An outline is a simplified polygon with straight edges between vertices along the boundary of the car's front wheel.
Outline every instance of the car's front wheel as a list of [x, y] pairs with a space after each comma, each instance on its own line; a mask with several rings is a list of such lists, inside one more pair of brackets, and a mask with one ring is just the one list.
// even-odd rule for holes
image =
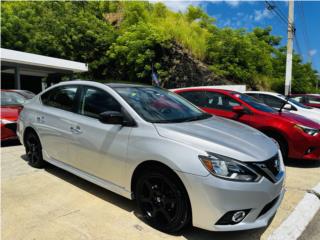
[[45, 161], [43, 160], [42, 151], [42, 147], [39, 139], [36, 133], [35, 133], [31, 131], [29, 132], [28, 132], [25, 138], [25, 147], [27, 159], [30, 165], [31, 166], [37, 168], [41, 168], [45, 165]]
[[177, 232], [190, 223], [191, 215], [187, 194], [180, 180], [175, 176], [167, 171], [155, 170], [148, 170], [138, 178], [135, 189], [135, 197], [139, 209], [147, 223], [156, 228], [162, 231], [170, 233]]

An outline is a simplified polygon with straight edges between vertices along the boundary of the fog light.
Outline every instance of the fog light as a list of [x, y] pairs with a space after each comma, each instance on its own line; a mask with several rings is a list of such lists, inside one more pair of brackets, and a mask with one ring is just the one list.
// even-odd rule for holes
[[237, 223], [242, 221], [246, 215], [247, 214], [243, 211], [237, 211], [232, 217], [232, 221], [236, 223]]
[[317, 148], [314, 147], [310, 147], [310, 149], [309, 147], [305, 153], [306, 155], [311, 153], [312, 152]]
[[216, 223], [216, 225], [234, 225], [239, 223], [240, 222], [247, 216], [251, 209], [243, 209], [245, 210], [240, 210], [230, 211], [224, 214]]

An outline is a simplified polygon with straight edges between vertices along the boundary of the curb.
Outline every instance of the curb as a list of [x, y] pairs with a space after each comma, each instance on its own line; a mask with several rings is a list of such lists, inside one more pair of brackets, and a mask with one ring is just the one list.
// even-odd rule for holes
[[283, 240], [287, 239], [294, 240], [298, 239], [311, 221], [320, 208], [320, 182], [318, 185], [311, 190], [306, 193], [303, 198], [296, 207], [295, 209], [283, 223], [269, 236], [268, 240]]

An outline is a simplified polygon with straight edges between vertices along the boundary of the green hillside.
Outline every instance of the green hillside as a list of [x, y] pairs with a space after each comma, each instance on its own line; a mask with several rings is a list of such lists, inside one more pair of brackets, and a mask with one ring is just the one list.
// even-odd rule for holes
[[[190, 6], [186, 13], [174, 13], [161, 3], [154, 4], [147, 2], [2, 2], [1, 11], [1, 40], [2, 47], [89, 63], [90, 70], [84, 77], [94, 80], [103, 81], [119, 81], [151, 83], [150, 79], [152, 68], [159, 74], [163, 87], [175, 87], [214, 84], [232, 83], [243, 83], [254, 89], [270, 89], [282, 92], [285, 72], [285, 48], [279, 46], [280, 38], [271, 35], [271, 27], [265, 29], [257, 28], [248, 33], [245, 29], [236, 30], [228, 28], [218, 28], [215, 24], [216, 20], [210, 17], [199, 8]], [[315, 92], [316, 74], [309, 63], [303, 64], [299, 55], [295, 54], [293, 61], [293, 92]]]

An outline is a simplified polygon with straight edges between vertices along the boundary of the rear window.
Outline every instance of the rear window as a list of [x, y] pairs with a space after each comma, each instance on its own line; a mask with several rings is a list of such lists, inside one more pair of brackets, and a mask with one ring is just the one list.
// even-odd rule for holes
[[22, 105], [26, 100], [23, 96], [17, 93], [8, 91], [1, 91], [1, 106], [15, 106]]

